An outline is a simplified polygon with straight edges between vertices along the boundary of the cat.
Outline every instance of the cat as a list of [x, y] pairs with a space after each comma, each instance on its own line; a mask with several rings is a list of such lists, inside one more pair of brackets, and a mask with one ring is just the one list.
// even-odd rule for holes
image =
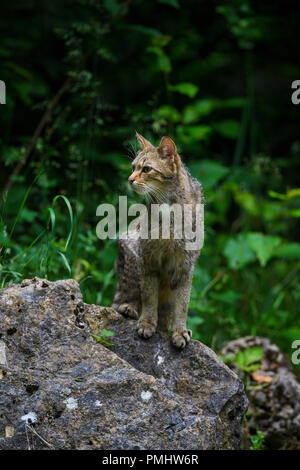
[[[175, 347], [182, 349], [191, 341], [192, 331], [186, 328], [186, 324], [193, 272], [195, 263], [200, 253], [200, 249], [187, 249], [186, 240], [174, 238], [174, 215], [171, 219], [171, 235], [169, 239], [164, 239], [160, 233], [158, 239], [131, 238], [125, 239], [119, 238], [118, 255], [116, 266], [118, 277], [118, 283], [112, 306], [115, 310], [124, 315], [137, 320], [137, 331], [139, 336], [146, 339], [151, 337], [156, 330], [163, 333], [172, 330], [172, 342]], [[132, 163], [133, 171], [128, 180], [134, 191], [149, 198], [148, 208], [153, 204], [178, 204], [181, 208], [188, 203], [193, 208], [200, 204], [203, 208], [203, 196], [202, 187], [198, 181], [192, 177], [178, 154], [175, 143], [168, 137], [163, 137], [159, 145], [155, 147], [141, 135], [137, 133], [137, 138], [141, 149], [135, 157]], [[134, 229], [138, 232], [142, 229], [140, 220]], [[150, 233], [152, 220], [149, 211], [148, 220]], [[203, 234], [203, 218], [202, 218], [200, 228]], [[137, 315], [141, 307], [142, 312], [139, 319]], [[193, 216], [193, 227], [195, 227], [195, 217]], [[161, 226], [161, 218], [158, 225]]]

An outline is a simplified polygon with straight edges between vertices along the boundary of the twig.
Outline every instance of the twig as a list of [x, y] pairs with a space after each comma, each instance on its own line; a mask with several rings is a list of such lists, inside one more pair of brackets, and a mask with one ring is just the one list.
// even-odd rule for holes
[[28, 449], [26, 450], [31, 450], [29, 439], [28, 433], [27, 430], [27, 426], [25, 422], [25, 429], [27, 441]]
[[40, 436], [34, 428], [27, 424], [26, 423], [26, 428], [27, 428], [34, 434], [43, 442], [50, 448], [53, 449], [55, 449], [53, 445], [49, 443], [41, 436]]
[[[20, 160], [14, 169], [3, 189], [0, 200], [0, 205], [4, 200], [5, 196], [11, 188], [14, 182], [14, 177], [18, 175], [23, 167], [28, 161], [37, 140], [41, 134], [45, 126], [50, 119], [53, 111], [62, 97], [69, 88], [74, 78], [76, 72], [80, 70], [92, 52], [95, 46], [94, 42], [83, 58], [72, 71], [72, 74], [67, 78], [54, 97], [47, 108], [37, 126], [23, 157]], [[101, 37], [108, 32], [109, 28], [126, 7], [128, 7], [132, 0], [127, 0], [122, 3], [116, 13], [111, 17], [110, 21], [105, 24], [100, 34]]]

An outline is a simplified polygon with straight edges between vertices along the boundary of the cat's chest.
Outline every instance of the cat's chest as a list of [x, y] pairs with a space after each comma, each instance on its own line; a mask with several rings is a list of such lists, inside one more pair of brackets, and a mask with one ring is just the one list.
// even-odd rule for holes
[[144, 261], [147, 265], [155, 270], [157, 270], [161, 273], [168, 272], [172, 270], [177, 269], [183, 264], [185, 257], [184, 248], [184, 244], [182, 240], [162, 239], [156, 240], [148, 240], [142, 244], [142, 254]]

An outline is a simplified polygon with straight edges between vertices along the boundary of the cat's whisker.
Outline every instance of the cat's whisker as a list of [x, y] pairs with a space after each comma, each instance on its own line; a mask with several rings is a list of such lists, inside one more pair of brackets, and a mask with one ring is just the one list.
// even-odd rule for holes
[[150, 182], [149, 184], [146, 184], [147, 190], [148, 190], [146, 194], [148, 199], [150, 199], [151, 203], [155, 203], [155, 198], [154, 189]]
[[[158, 188], [151, 183], [147, 183], [141, 182], [138, 185], [139, 190], [141, 191], [140, 194], [145, 197], [147, 202], [151, 204], [157, 204], [157, 203], [161, 204], [166, 203], [168, 205], [169, 201], [166, 194], [159, 188]], [[128, 187], [128, 191], [129, 193], [129, 189]]]
[[136, 157], [137, 153], [138, 152], [136, 147], [133, 147], [135, 146], [131, 143], [129, 143], [129, 147], [128, 149], [133, 156], [133, 160]]
[[150, 183], [149, 186], [150, 190], [157, 199], [159, 202], [163, 203], [167, 203], [168, 201], [166, 194], [161, 190]]
[[130, 158], [132, 162], [136, 157], [137, 153], [136, 148], [135, 150], [132, 144], [133, 143], [130, 143], [126, 146], [126, 150], [128, 150], [130, 154], [128, 157], [129, 158]]
[[132, 161], [133, 161], [135, 157], [130, 156], [132, 155], [121, 154], [122, 157], [125, 157], [131, 160]]

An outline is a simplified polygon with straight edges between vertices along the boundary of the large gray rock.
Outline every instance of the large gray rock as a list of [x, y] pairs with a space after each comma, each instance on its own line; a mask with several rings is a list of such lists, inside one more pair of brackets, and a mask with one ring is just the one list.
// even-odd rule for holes
[[[270, 383], [267, 382], [260, 385], [253, 381], [249, 388], [248, 395], [250, 416], [248, 422], [248, 426], [250, 433], [259, 430], [265, 434], [265, 441], [267, 448], [284, 450], [289, 449], [300, 450], [300, 384], [299, 380], [296, 376], [289, 361], [281, 351], [277, 345], [272, 344], [268, 338], [247, 336], [230, 342], [225, 345], [221, 352], [225, 355], [230, 354], [235, 354], [239, 351], [243, 351], [247, 348], [258, 346], [262, 347], [263, 351], [263, 357], [260, 363], [260, 369], [256, 373], [260, 376], [273, 378]], [[241, 376], [245, 374], [237, 368], [233, 362], [232, 369]]]
[[[0, 449], [177, 449], [238, 449], [241, 443], [243, 419], [247, 402], [242, 383], [232, 371], [220, 361], [212, 350], [195, 340], [182, 353], [175, 350], [168, 340], [156, 335], [146, 341], [137, 337], [134, 320], [127, 320], [110, 308], [84, 304], [78, 285], [74, 280], [52, 282], [36, 278], [11, 285], [0, 291]], [[114, 332], [113, 346], [102, 345], [90, 334], [100, 335], [103, 328]]]

